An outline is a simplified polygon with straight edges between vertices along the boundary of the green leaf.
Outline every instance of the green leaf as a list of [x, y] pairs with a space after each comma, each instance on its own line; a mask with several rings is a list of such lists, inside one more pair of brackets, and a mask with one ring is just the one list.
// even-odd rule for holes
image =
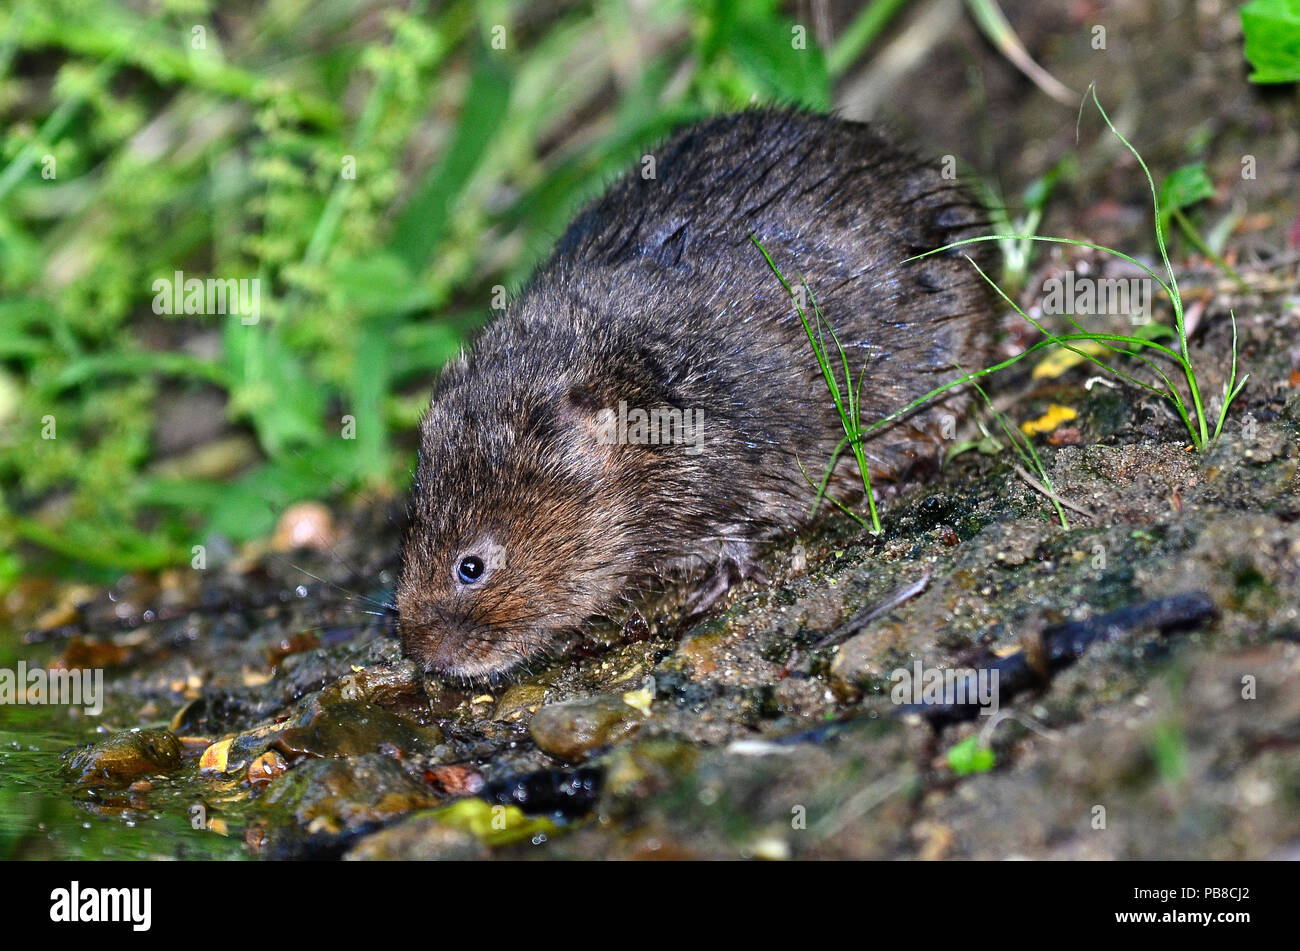
[[1173, 328], [1155, 321], [1134, 327], [1131, 335], [1144, 340], [1155, 341], [1166, 338], [1176, 339], [1177, 335]]
[[1283, 83], [1300, 81], [1300, 0], [1254, 0], [1241, 8], [1241, 20], [1245, 41], [1245, 56], [1255, 69], [1248, 78], [1255, 83]]
[[978, 439], [974, 439], [958, 442], [945, 454], [944, 459], [945, 463], [969, 451], [973, 450], [987, 456], [997, 456], [1004, 450], [1004, 444], [990, 434]]
[[1199, 162], [1183, 166], [1173, 171], [1161, 184], [1159, 200], [1162, 218], [1166, 218], [1176, 210], [1182, 210], [1214, 196], [1215, 189], [1206, 172], [1204, 162]]
[[827, 57], [828, 69], [831, 75], [839, 76], [849, 68], [896, 17], [909, 0], [870, 0], [852, 22], [836, 40]]
[[236, 319], [225, 322], [223, 341], [228, 372], [231, 382], [231, 411], [236, 416], [250, 421], [264, 450], [272, 457], [280, 455], [292, 446], [316, 444], [323, 438], [322, 419], [324, 395], [318, 383], [311, 378], [302, 358], [284, 345], [276, 328], [263, 323], [246, 325]]
[[958, 776], [962, 776], [990, 771], [995, 766], [995, 757], [991, 748], [979, 745], [978, 736], [972, 735], [954, 746], [949, 750], [947, 758], [948, 765]]
[[180, 512], [198, 519], [205, 533], [222, 535], [236, 542], [242, 542], [270, 534], [280, 513], [291, 504], [299, 501], [332, 497], [347, 489], [355, 479], [358, 454], [352, 441], [332, 439], [319, 446], [303, 451], [287, 449], [279, 460], [250, 470], [232, 481], [160, 478], [142, 480], [135, 489], [134, 500], [141, 504]]
[[390, 351], [388, 355], [392, 381], [401, 381], [412, 375], [426, 376], [439, 370], [462, 349], [464, 340], [460, 331], [446, 322], [430, 322], [420, 324], [408, 324], [396, 329], [390, 340]]
[[93, 521], [81, 522], [73, 520], [56, 529], [32, 519], [19, 518], [12, 523], [12, 530], [16, 536], [80, 563], [106, 568], [153, 571], [178, 563], [183, 556], [177, 547], [125, 526], [108, 527]]
[[391, 250], [416, 274], [421, 272], [447, 229], [451, 211], [499, 130], [506, 115], [510, 92], [510, 80], [498, 54], [480, 50], [458, 124], [450, 144], [439, 162], [429, 171], [412, 200], [399, 218], [390, 243]]
[[1186, 775], [1186, 741], [1180, 726], [1175, 722], [1165, 722], [1156, 727], [1152, 741], [1152, 755], [1161, 778], [1169, 782], [1177, 782]]
[[359, 343], [354, 364], [351, 392], [352, 404], [348, 411], [355, 419], [355, 438], [346, 443], [356, 455], [355, 465], [357, 470], [375, 481], [381, 480], [387, 468], [388, 450], [388, 439], [384, 408], [384, 399], [389, 387], [389, 342], [387, 333], [381, 328], [375, 328], [364, 335]]
[[804, 35], [804, 49], [794, 48], [793, 25], [781, 19], [763, 20], [739, 18], [731, 24], [726, 47], [737, 65], [739, 71], [757, 91], [770, 98], [819, 110], [830, 109], [830, 82], [824, 55], [811, 37]]
[[368, 318], [387, 320], [429, 308], [433, 303], [432, 296], [427, 289], [417, 284], [405, 262], [391, 253], [380, 252], [363, 258], [342, 261], [332, 269], [330, 279], [332, 288], [338, 292], [346, 305]]
[[226, 385], [227, 378], [221, 366], [184, 353], [153, 351], [123, 350], [78, 358], [69, 363], [55, 378], [54, 387], [59, 391], [91, 381], [100, 381], [111, 375], [137, 376], [152, 373], [211, 383], [217, 385]]

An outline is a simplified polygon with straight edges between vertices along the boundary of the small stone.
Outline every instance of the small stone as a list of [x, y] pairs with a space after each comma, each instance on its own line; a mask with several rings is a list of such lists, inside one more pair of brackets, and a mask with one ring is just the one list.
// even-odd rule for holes
[[269, 743], [264, 743], [256, 730], [241, 736], [235, 748], [261, 752], [268, 746], [282, 752], [291, 763], [304, 756], [345, 757], [384, 751], [402, 756], [429, 754], [444, 738], [437, 724], [421, 724], [361, 698], [367, 694], [362, 672], [347, 676], [299, 702], [291, 717], [276, 725]]
[[644, 717], [641, 712], [624, 701], [621, 695], [600, 695], [595, 697], [543, 706], [533, 717], [529, 726], [530, 734], [540, 749], [557, 758], [570, 762], [584, 759], [591, 751], [623, 739], [639, 728]]
[[398, 822], [387, 828], [363, 838], [344, 856], [346, 860], [474, 860], [487, 858], [489, 848], [467, 830], [449, 826], [433, 815], [420, 813]]
[[537, 711], [546, 701], [552, 692], [545, 684], [524, 682], [515, 685], [508, 689], [497, 702], [492, 714], [492, 720], [499, 722], [513, 722], [523, 720]]
[[65, 754], [64, 769], [78, 784], [86, 786], [128, 786], [139, 778], [169, 772], [180, 766], [182, 759], [181, 743], [170, 732], [157, 730], [140, 730], [117, 733], [100, 743]]
[[695, 679], [706, 677], [725, 664], [725, 655], [732, 645], [732, 637], [728, 630], [707, 625], [701, 633], [686, 637], [679, 645], [675, 653], [690, 666]]
[[311, 832], [332, 834], [392, 819], [405, 813], [438, 804], [437, 796], [416, 779], [408, 775], [396, 761], [378, 752], [344, 759], [308, 758], [271, 785], [258, 803], [269, 817], [269, 833], [281, 837], [290, 824]]
[[423, 777], [428, 784], [437, 791], [450, 797], [475, 795], [484, 788], [485, 781], [482, 775], [474, 767], [464, 764], [453, 764], [432, 767], [424, 771]]
[[302, 502], [291, 506], [280, 516], [272, 540], [272, 548], [279, 551], [289, 551], [299, 549], [329, 550], [335, 544], [336, 532], [332, 515], [327, 507], [318, 502]]

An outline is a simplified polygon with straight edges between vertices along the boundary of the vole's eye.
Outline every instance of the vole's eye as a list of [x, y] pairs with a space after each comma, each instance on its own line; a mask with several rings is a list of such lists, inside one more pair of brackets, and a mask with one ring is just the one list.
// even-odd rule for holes
[[462, 559], [457, 568], [457, 576], [463, 584], [472, 584], [481, 578], [485, 570], [485, 565], [481, 558], [471, 555]]

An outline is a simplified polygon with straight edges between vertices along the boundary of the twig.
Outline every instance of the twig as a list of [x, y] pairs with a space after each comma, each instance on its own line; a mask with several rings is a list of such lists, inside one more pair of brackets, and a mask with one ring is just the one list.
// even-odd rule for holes
[[860, 612], [843, 625], [814, 644], [814, 649], [820, 649], [840, 642], [878, 618], [923, 592], [931, 579], [931, 572], [927, 569], [919, 579], [897, 588], [870, 607]]
[[1021, 478], [1031, 487], [1055, 503], [1065, 507], [1085, 517], [1092, 518], [1095, 514], [1087, 509], [1061, 498], [1036, 479], [1025, 469], [1017, 463], [1012, 463], [1012, 467]]

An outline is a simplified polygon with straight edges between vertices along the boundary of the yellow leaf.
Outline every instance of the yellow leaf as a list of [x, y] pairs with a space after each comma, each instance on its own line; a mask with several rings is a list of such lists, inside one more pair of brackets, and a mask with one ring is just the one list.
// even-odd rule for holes
[[226, 739], [213, 744], [204, 751], [201, 757], [199, 766], [201, 772], [225, 772], [227, 768], [228, 758], [230, 747], [233, 741], [232, 739]]
[[654, 698], [654, 692], [647, 687], [624, 693], [622, 698], [624, 703], [640, 712], [644, 716], [649, 716], [651, 704]]
[[1054, 350], [1034, 367], [1032, 374], [1033, 379], [1055, 379], [1067, 370], [1085, 360], [1085, 354], [1097, 357], [1112, 351], [1107, 347], [1098, 341], [1085, 340], [1072, 342], [1073, 350], [1060, 347]]
[[539, 834], [549, 834], [556, 830], [555, 824], [543, 816], [529, 817], [516, 805], [494, 805], [477, 798], [468, 798], [455, 801], [432, 812], [442, 824], [467, 831], [490, 847], [528, 839]]
[[1023, 422], [1020, 428], [1026, 435], [1031, 436], [1041, 433], [1050, 433], [1063, 423], [1077, 418], [1077, 413], [1074, 409], [1056, 404], [1051, 404], [1046, 413], [1036, 419]]

